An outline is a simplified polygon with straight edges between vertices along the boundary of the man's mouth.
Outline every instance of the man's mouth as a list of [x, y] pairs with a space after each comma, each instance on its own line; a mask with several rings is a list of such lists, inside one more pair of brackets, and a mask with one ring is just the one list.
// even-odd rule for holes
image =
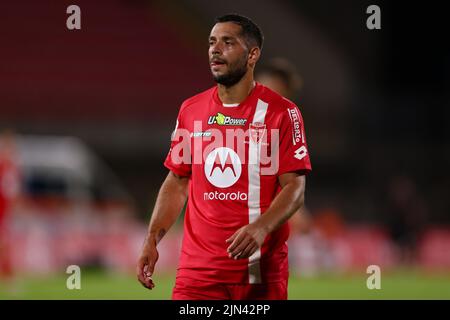
[[211, 67], [219, 66], [227, 64], [226, 63], [226, 62], [222, 60], [218, 59], [212, 59], [210, 63]]

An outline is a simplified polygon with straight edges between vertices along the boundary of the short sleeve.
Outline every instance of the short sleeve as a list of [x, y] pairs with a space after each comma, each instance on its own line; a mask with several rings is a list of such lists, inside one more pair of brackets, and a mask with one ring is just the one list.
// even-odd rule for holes
[[176, 174], [182, 176], [191, 176], [191, 165], [192, 163], [191, 159], [190, 144], [190, 135], [189, 130], [185, 127], [183, 119], [183, 104], [179, 112], [176, 122], [175, 128], [171, 136], [171, 143], [169, 151], [164, 162], [164, 166]]
[[281, 117], [280, 126], [280, 134], [279, 163], [278, 176], [285, 173], [292, 172], [296, 172], [307, 175], [312, 169], [306, 140], [304, 122], [300, 111], [298, 107], [293, 104], [292, 103], [284, 112]]

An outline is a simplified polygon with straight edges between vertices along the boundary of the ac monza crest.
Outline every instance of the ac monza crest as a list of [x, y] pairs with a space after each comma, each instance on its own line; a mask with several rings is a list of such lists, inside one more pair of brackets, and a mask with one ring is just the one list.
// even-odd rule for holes
[[253, 122], [255, 123], [250, 123], [249, 127], [250, 129], [250, 137], [254, 143], [258, 144], [262, 139], [266, 131], [266, 124], [259, 122]]

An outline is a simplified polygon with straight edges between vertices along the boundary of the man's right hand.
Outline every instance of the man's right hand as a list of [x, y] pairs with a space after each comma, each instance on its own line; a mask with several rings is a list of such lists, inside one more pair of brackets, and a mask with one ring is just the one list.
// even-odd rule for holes
[[138, 279], [141, 284], [145, 287], [151, 290], [155, 287], [154, 283], [151, 277], [152, 277], [155, 265], [158, 259], [159, 255], [156, 247], [156, 243], [150, 239], [146, 239], [142, 249], [142, 252], [138, 262], [136, 270]]
[[136, 267], [136, 272], [138, 280], [145, 287], [149, 289], [154, 289], [154, 284], [152, 278], [154, 268], [159, 256], [156, 246], [162, 239], [169, 228], [173, 225], [180, 214], [186, 202], [188, 193], [189, 177], [179, 176], [170, 171], [161, 187], [151, 216], [151, 220], [148, 229], [147, 235], [143, 245], [142, 252]]

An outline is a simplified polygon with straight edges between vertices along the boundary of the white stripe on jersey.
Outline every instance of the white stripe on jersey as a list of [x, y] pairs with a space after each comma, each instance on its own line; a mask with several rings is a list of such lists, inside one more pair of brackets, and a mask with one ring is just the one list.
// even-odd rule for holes
[[[249, 223], [253, 222], [261, 215], [260, 200], [260, 156], [261, 144], [253, 141], [253, 139], [249, 138], [249, 150], [248, 173], [248, 196], [249, 218]], [[249, 283], [253, 284], [257, 283], [261, 283], [260, 261], [261, 253], [261, 249], [259, 249], [249, 257], [248, 267], [249, 275]], [[259, 122], [263, 124], [268, 107], [268, 103], [258, 99], [257, 105], [253, 119], [253, 123]]]

